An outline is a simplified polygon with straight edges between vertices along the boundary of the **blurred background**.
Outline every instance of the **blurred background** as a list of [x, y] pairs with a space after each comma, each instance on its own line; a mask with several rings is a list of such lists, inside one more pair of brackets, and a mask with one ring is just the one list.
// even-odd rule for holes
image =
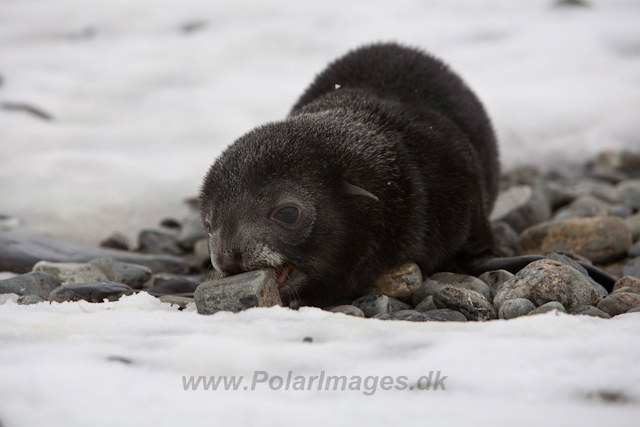
[[1, 229], [44, 233], [94, 245], [115, 230], [134, 237], [139, 229], [156, 226], [161, 219], [184, 214], [184, 198], [197, 195], [202, 177], [222, 149], [255, 126], [284, 118], [302, 91], [329, 61], [357, 46], [376, 41], [396, 41], [428, 50], [451, 65], [472, 87], [488, 109], [498, 135], [504, 168], [528, 162], [541, 166], [583, 162], [604, 148], [640, 148], [640, 2], [634, 0], [555, 1], [551, 0], [377, 0], [357, 1], [139, 0], [112, 0], [101, 3], [82, 0], [0, 0], [0, 201]]

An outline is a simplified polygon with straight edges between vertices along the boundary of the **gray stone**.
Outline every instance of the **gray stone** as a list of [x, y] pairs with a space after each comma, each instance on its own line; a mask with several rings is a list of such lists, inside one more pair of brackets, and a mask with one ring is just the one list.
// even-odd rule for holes
[[176, 294], [193, 294], [198, 286], [203, 282], [197, 281], [192, 277], [188, 276], [178, 276], [162, 274], [154, 277], [152, 286], [146, 291], [153, 295]]
[[501, 285], [515, 276], [511, 273], [505, 270], [494, 270], [492, 271], [488, 271], [479, 276], [479, 279], [486, 283], [490, 288], [492, 292], [492, 297], [493, 297]]
[[590, 305], [585, 305], [583, 306], [579, 306], [574, 309], [570, 314], [577, 315], [586, 315], [595, 317], [599, 317], [607, 319], [611, 318], [611, 316], [598, 308]]
[[413, 295], [422, 284], [422, 273], [419, 267], [414, 263], [407, 263], [397, 267], [382, 275], [377, 279], [376, 284], [384, 295], [405, 300], [410, 300]]
[[177, 238], [177, 242], [179, 246], [186, 250], [191, 250], [197, 241], [208, 237], [207, 233], [202, 224], [202, 221], [198, 212], [196, 211], [192, 211], [183, 223]]
[[426, 313], [413, 310], [404, 310], [393, 313], [380, 313], [372, 317], [383, 320], [398, 320], [416, 322], [437, 321], [441, 322], [448, 321], [467, 321], [466, 317], [461, 313], [454, 310], [446, 309], [440, 309], [438, 310], [434, 310]]
[[122, 250], [129, 250], [129, 241], [127, 237], [123, 234], [119, 232], [115, 232], [99, 243], [101, 247], [117, 249]]
[[557, 301], [569, 309], [581, 305], [595, 305], [603, 298], [582, 273], [572, 267], [553, 260], [543, 259], [531, 263], [516, 274], [514, 278], [504, 283], [497, 293], [493, 301], [496, 307], [500, 307], [505, 301], [517, 298], [526, 298], [538, 306], [542, 305], [550, 301]]
[[427, 297], [415, 307], [416, 312], [417, 311], [424, 312], [431, 311], [437, 309], [434, 302], [433, 301], [433, 296], [431, 295]]
[[391, 297], [389, 297], [388, 302], [388, 312], [392, 313], [395, 312], [405, 310], [413, 310], [413, 306], [398, 299]]
[[123, 283], [135, 289], [141, 289], [144, 283], [151, 279], [152, 272], [149, 268], [139, 265], [117, 261], [112, 258], [99, 258], [89, 261], [89, 264], [98, 268], [102, 271], [109, 281]]
[[491, 221], [503, 221], [509, 224], [516, 232], [520, 232], [532, 225], [548, 220], [551, 215], [551, 210], [550, 205], [542, 189], [529, 187], [531, 186], [515, 186], [501, 192], [497, 199], [490, 218]]
[[625, 292], [615, 292], [603, 299], [596, 307], [612, 316], [628, 312], [632, 308], [640, 306], [640, 294]]
[[632, 214], [632, 210], [627, 206], [622, 204], [615, 204], [610, 207], [611, 214], [619, 217], [624, 219], [628, 217]]
[[585, 257], [595, 263], [606, 263], [624, 257], [631, 246], [631, 236], [628, 228], [623, 220], [614, 216], [602, 216], [604, 217], [580, 218], [571, 218], [560, 221], [551, 221], [532, 226], [522, 233], [520, 243], [525, 253], [533, 254], [559, 252], [572, 252]]
[[387, 320], [397, 320], [392, 314], [388, 313], [379, 313], [372, 316], [371, 317], [372, 319]]
[[623, 273], [623, 276], [630, 276], [638, 278], [640, 278], [640, 256], [631, 260], [624, 265], [622, 273]]
[[628, 254], [628, 256], [631, 258], [639, 257], [640, 255], [640, 240], [639, 240], [629, 249]]
[[629, 229], [632, 236], [632, 241], [636, 242], [640, 241], [640, 212], [626, 218], [625, 221], [626, 224]]
[[640, 306], [636, 306], [638, 307], [635, 307], [627, 311], [627, 313], [640, 313]]
[[19, 297], [17, 301], [17, 304], [22, 305], [30, 305], [45, 301], [46, 300], [37, 295], [31, 294], [27, 294]]
[[446, 286], [437, 290], [433, 296], [433, 301], [438, 308], [447, 308], [461, 312], [468, 320], [491, 320], [497, 318], [497, 313], [495, 308], [486, 299], [483, 295], [472, 290], [450, 286]]
[[636, 293], [640, 293], [640, 278], [635, 277], [631, 276], [625, 276], [615, 282], [614, 287], [613, 285], [612, 293], [621, 291], [623, 289], [627, 289], [628, 292]]
[[187, 267], [180, 258], [166, 255], [148, 255], [132, 252], [122, 251], [77, 244], [48, 237], [13, 233], [0, 233], [0, 271], [4, 270], [19, 273], [25, 273], [30, 272], [36, 263], [43, 260], [51, 262], [80, 263], [87, 262], [95, 258], [110, 257], [120, 261], [147, 266], [154, 273], [166, 272], [180, 274], [186, 273]]
[[590, 195], [583, 195], [575, 200], [569, 205], [559, 210], [554, 214], [553, 219], [557, 221], [569, 218], [580, 217], [588, 217], [603, 216], [611, 214], [611, 210], [608, 204]]
[[578, 196], [579, 198], [580, 193], [574, 189], [563, 186], [553, 182], [545, 182], [543, 188], [548, 200], [552, 210], [554, 211], [567, 205], [574, 201]]
[[499, 310], [499, 319], [510, 319], [526, 315], [537, 307], [528, 299], [520, 298], [504, 301]]
[[562, 304], [556, 301], [551, 301], [544, 304], [529, 312], [528, 315], [532, 315], [543, 314], [554, 310], [560, 312], [566, 313], [566, 309]]
[[491, 223], [492, 232], [497, 253], [500, 257], [510, 257], [521, 254], [522, 250], [520, 246], [518, 233], [508, 224], [503, 221], [495, 221]]
[[640, 153], [637, 153], [626, 150], [613, 149], [601, 152], [593, 161], [591, 167], [594, 168], [604, 168], [616, 170], [631, 174], [640, 174]]
[[129, 295], [133, 294], [133, 290], [128, 286], [120, 283], [110, 282], [98, 282], [94, 283], [84, 283], [63, 285], [55, 289], [49, 294], [49, 300], [58, 302], [71, 301], [76, 301], [85, 300], [89, 302], [99, 303], [106, 299], [110, 301], [117, 301], [123, 295]]
[[58, 277], [64, 285], [65, 284], [99, 282], [104, 282], [109, 281], [106, 275], [96, 266], [86, 263], [55, 263], [44, 261], [39, 261], [33, 268], [33, 272], [38, 271], [47, 273]]
[[179, 306], [179, 310], [183, 310], [186, 309], [189, 303], [195, 303], [195, 299], [187, 297], [172, 295], [163, 295], [159, 297], [161, 302]]
[[179, 247], [175, 236], [171, 234], [155, 230], [148, 230], [141, 230], [138, 237], [139, 243], [138, 251], [143, 253], [160, 254], [165, 254], [179, 256], [184, 253], [183, 249]]
[[555, 253], [546, 254], [546, 258], [560, 262], [573, 268], [581, 272], [594, 287], [602, 297], [608, 295], [608, 292], [602, 285], [591, 278], [587, 270], [580, 264], [576, 261], [564, 255]]
[[640, 179], [633, 180], [629, 180], [621, 182], [616, 186], [616, 199], [633, 210], [640, 208]]
[[47, 273], [39, 272], [31, 272], [31, 273], [20, 275], [3, 280], [0, 281], [0, 294], [11, 293], [19, 295], [36, 295], [44, 299], [48, 298], [51, 291], [61, 285], [60, 279], [56, 276]]
[[194, 296], [198, 313], [203, 314], [213, 314], [219, 311], [228, 311], [237, 312], [254, 307], [268, 307], [276, 305], [282, 305], [278, 290], [274, 269], [264, 269], [222, 278], [202, 283], [194, 292]]
[[360, 309], [359, 308], [352, 305], [339, 305], [341, 306], [336, 306], [331, 308], [329, 311], [336, 313], [341, 313], [357, 317], [363, 317], [364, 319], [365, 315], [364, 312]]
[[432, 320], [439, 321], [451, 321], [464, 322], [468, 321], [467, 317], [459, 311], [446, 308], [442, 308], [428, 311], [424, 313]]
[[370, 294], [357, 299], [352, 304], [362, 310], [366, 317], [372, 317], [377, 314], [389, 312], [389, 299], [386, 295], [378, 294]]
[[475, 277], [467, 275], [445, 272], [441, 272], [430, 276], [416, 292], [413, 298], [413, 305], [415, 306], [424, 300], [427, 296], [432, 295], [439, 289], [445, 286], [454, 286], [460, 288], [469, 289], [477, 292], [484, 296], [487, 299], [491, 299], [491, 290], [488, 285], [481, 280]]

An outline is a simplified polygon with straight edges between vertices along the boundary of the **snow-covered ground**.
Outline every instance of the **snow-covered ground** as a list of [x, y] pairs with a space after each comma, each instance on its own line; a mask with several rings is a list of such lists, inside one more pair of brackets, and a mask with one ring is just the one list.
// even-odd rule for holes
[[[0, 214], [16, 215], [23, 222], [18, 231], [42, 232], [93, 244], [116, 229], [131, 235], [165, 217], [181, 215], [181, 199], [195, 195], [207, 167], [225, 146], [256, 125], [284, 117], [297, 97], [329, 60], [365, 42], [394, 40], [427, 49], [452, 65], [484, 101], [498, 131], [505, 166], [527, 161], [543, 166], [562, 161], [581, 161], [606, 147], [640, 147], [640, 3], [636, 0], [592, 0], [589, 8], [553, 8], [550, 0], [249, 1], [245, 0], [112, 0], [100, 2], [81, 0], [3, 0], [0, 4], [0, 103], [28, 103], [54, 116], [47, 122], [27, 113], [0, 109]], [[0, 420], [5, 426], [194, 425], [462, 425], [637, 425], [640, 418], [640, 315], [625, 315], [611, 320], [550, 314], [507, 321], [459, 324], [388, 322], [358, 319], [307, 308], [297, 312], [276, 308], [207, 317], [176, 311], [143, 294], [116, 303], [19, 306], [10, 301], [0, 306]], [[272, 375], [293, 375], [407, 376], [409, 383], [434, 370], [446, 376], [446, 391], [380, 390], [369, 397], [362, 391], [273, 391], [263, 384], [254, 391], [183, 391], [182, 376], [242, 375], [250, 379], [257, 370]], [[133, 363], [107, 359], [114, 355]], [[185, 33], [184, 26], [200, 27]]]

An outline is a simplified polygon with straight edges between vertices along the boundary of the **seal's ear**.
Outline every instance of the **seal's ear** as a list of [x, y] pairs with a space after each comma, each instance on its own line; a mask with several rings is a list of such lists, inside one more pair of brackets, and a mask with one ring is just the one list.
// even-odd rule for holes
[[347, 194], [367, 197], [372, 199], [379, 202], [379, 198], [373, 194], [362, 188], [351, 184], [345, 181], [343, 183], [343, 191]]

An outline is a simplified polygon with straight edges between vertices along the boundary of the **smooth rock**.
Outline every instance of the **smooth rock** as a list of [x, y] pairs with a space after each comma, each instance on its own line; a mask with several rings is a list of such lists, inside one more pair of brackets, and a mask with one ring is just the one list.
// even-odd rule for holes
[[518, 255], [523, 251], [520, 246], [518, 233], [508, 224], [503, 221], [496, 221], [491, 223], [492, 232], [497, 253], [500, 257], [510, 257]]
[[438, 309], [433, 301], [433, 296], [431, 295], [427, 297], [415, 307], [415, 311], [425, 312], [434, 310]]
[[383, 320], [399, 320], [416, 322], [437, 321], [443, 322], [446, 321], [467, 321], [466, 317], [461, 313], [454, 310], [446, 309], [440, 309], [426, 313], [413, 310], [405, 310], [392, 313], [380, 313], [371, 317]]
[[202, 221], [198, 211], [192, 211], [184, 221], [177, 237], [177, 242], [179, 246], [186, 250], [192, 250], [196, 242], [199, 240], [208, 238], [207, 233], [202, 224]]
[[494, 208], [490, 217], [490, 221], [503, 221], [507, 223], [517, 232], [521, 232], [532, 225], [548, 220], [551, 215], [551, 210], [550, 205], [542, 189], [534, 188], [527, 186], [514, 186], [500, 193], [496, 201]]
[[339, 305], [341, 306], [336, 306], [331, 308], [329, 311], [336, 313], [341, 313], [357, 317], [361, 317], [364, 318], [365, 316], [364, 312], [360, 309], [359, 308], [352, 305]]
[[628, 292], [615, 292], [603, 299], [596, 307], [612, 316], [628, 312], [631, 309], [640, 306], [640, 294]]
[[623, 220], [614, 216], [605, 216], [603, 217], [581, 218], [571, 218], [560, 221], [551, 221], [532, 226], [522, 233], [520, 243], [525, 253], [532, 254], [559, 252], [572, 252], [585, 257], [595, 263], [604, 263], [624, 257], [631, 246], [631, 236], [628, 228]]
[[640, 256], [639, 256], [627, 262], [624, 266], [622, 272], [622, 276], [630, 276], [638, 278], [640, 278]]
[[526, 315], [537, 307], [528, 299], [520, 298], [504, 301], [499, 310], [499, 318], [505, 320], [514, 318]]
[[179, 310], [183, 310], [187, 308], [188, 304], [195, 303], [195, 299], [187, 297], [172, 295], [163, 295], [159, 297], [161, 302], [179, 306]]
[[177, 220], [173, 218], [165, 218], [160, 222], [160, 226], [165, 228], [172, 229], [179, 229], [182, 227], [181, 223]]
[[603, 298], [584, 275], [574, 268], [556, 261], [544, 259], [533, 262], [517, 273], [515, 277], [504, 283], [496, 294], [493, 302], [498, 309], [505, 301], [517, 298], [525, 298], [539, 306], [551, 301], [558, 301], [569, 310], [576, 306], [583, 305], [595, 305]]
[[115, 232], [99, 243], [101, 247], [117, 249], [122, 250], [129, 250], [129, 241], [126, 235], [119, 232]]
[[492, 291], [492, 296], [494, 296], [497, 291], [502, 284], [514, 277], [515, 275], [505, 270], [494, 270], [492, 271], [488, 271], [479, 276], [479, 279], [486, 283]]
[[554, 253], [546, 254], [546, 258], [560, 262], [573, 268], [581, 272], [594, 287], [602, 297], [608, 295], [608, 291], [602, 285], [591, 278], [587, 270], [581, 264], [565, 255]]
[[633, 210], [636, 210], [640, 208], [640, 179], [636, 179], [634, 180], [629, 180], [621, 182], [616, 186], [616, 199]]
[[640, 212], [625, 218], [625, 222], [630, 231], [632, 236], [632, 240], [635, 242], [640, 242]]
[[607, 319], [611, 318], [611, 316], [598, 308], [590, 305], [585, 305], [583, 306], [579, 306], [573, 309], [571, 314], [576, 315], [586, 315], [595, 317], [599, 317]]
[[528, 315], [532, 315], [543, 314], [554, 310], [560, 312], [566, 313], [565, 307], [560, 303], [556, 301], [553, 301], [546, 303], [529, 312]]
[[17, 304], [22, 305], [30, 305], [45, 301], [46, 300], [37, 295], [31, 294], [27, 294], [19, 297], [17, 301]]
[[377, 314], [389, 312], [389, 297], [385, 295], [379, 294], [370, 294], [357, 299], [352, 304], [362, 310], [366, 317], [372, 317]]
[[451, 286], [446, 286], [437, 290], [433, 296], [433, 301], [438, 308], [447, 308], [461, 312], [468, 320], [491, 320], [497, 318], [497, 313], [495, 308], [486, 299], [482, 294], [468, 289]]
[[278, 290], [274, 269], [263, 269], [237, 275], [224, 277], [216, 280], [205, 282], [198, 286], [194, 293], [195, 303], [199, 314], [213, 314], [219, 311], [228, 311], [237, 312], [254, 307], [270, 307], [276, 305], [282, 305]]
[[388, 312], [392, 313], [395, 312], [405, 310], [413, 310], [414, 308], [413, 306], [398, 299], [397, 298], [389, 297], [388, 302]]
[[102, 271], [109, 281], [121, 283], [128, 285], [134, 289], [138, 289], [142, 288], [143, 284], [151, 278], [152, 273], [150, 269], [145, 266], [117, 261], [112, 258], [99, 258], [89, 261], [89, 264], [98, 268]]
[[49, 296], [49, 300], [58, 302], [87, 300], [88, 302], [99, 303], [106, 299], [110, 301], [117, 301], [123, 295], [129, 295], [133, 294], [133, 290], [128, 286], [120, 283], [110, 282], [98, 282], [94, 283], [84, 283], [63, 285], [53, 290]]
[[569, 204], [579, 197], [580, 193], [574, 189], [551, 182], [545, 182], [543, 188], [552, 210], [554, 211], [563, 207]]
[[36, 295], [44, 299], [48, 299], [50, 292], [61, 285], [60, 279], [56, 276], [42, 272], [33, 272], [21, 275], [0, 281], [0, 294], [11, 293], [19, 295]]
[[97, 266], [86, 263], [55, 263], [44, 261], [40, 261], [33, 267], [33, 271], [38, 271], [43, 272], [57, 276], [63, 284], [102, 282], [106, 282], [110, 279]]
[[377, 279], [376, 284], [384, 295], [408, 301], [422, 284], [422, 273], [419, 267], [414, 263], [407, 263], [393, 269], [388, 272], [383, 274]]
[[600, 153], [593, 161], [591, 167], [594, 168], [606, 168], [620, 171], [631, 174], [640, 174], [640, 153], [636, 153], [628, 150], [607, 150]]
[[25, 273], [30, 272], [36, 263], [43, 260], [51, 262], [71, 262], [82, 263], [97, 258], [110, 257], [120, 261], [147, 266], [154, 273], [166, 272], [180, 274], [186, 273], [187, 267], [180, 258], [166, 255], [148, 255], [132, 252], [122, 251], [77, 244], [48, 237], [13, 233], [0, 233], [0, 271], [4, 270], [19, 273]]
[[467, 275], [445, 272], [439, 272], [441, 273], [436, 273], [429, 277], [415, 293], [412, 301], [414, 306], [417, 305], [424, 300], [427, 296], [432, 295], [439, 289], [446, 286], [454, 286], [460, 288], [469, 289], [477, 292], [484, 296], [487, 299], [491, 299], [491, 290], [488, 285], [481, 280], [475, 277]]
[[635, 307], [627, 311], [627, 313], [640, 313], [640, 306], [636, 306], [638, 307]]
[[183, 249], [179, 247], [175, 236], [171, 234], [155, 230], [148, 230], [141, 230], [138, 237], [139, 243], [138, 251], [144, 253], [161, 254], [165, 254], [179, 256], [184, 253]]
[[193, 278], [182, 276], [171, 276], [159, 275], [154, 277], [152, 286], [146, 291], [153, 295], [164, 295], [187, 294], [193, 294], [198, 286], [203, 282], [194, 281]]
[[639, 240], [629, 249], [628, 254], [628, 256], [631, 258], [639, 257], [640, 255], [640, 240]]
[[560, 221], [568, 218], [583, 217], [590, 217], [610, 215], [611, 214], [611, 210], [608, 204], [590, 195], [583, 195], [575, 200], [567, 206], [557, 211], [553, 216], [553, 220]]
[[624, 288], [631, 292], [640, 294], [640, 278], [635, 277], [631, 276], [625, 276], [615, 282], [612, 292], [617, 292]]

